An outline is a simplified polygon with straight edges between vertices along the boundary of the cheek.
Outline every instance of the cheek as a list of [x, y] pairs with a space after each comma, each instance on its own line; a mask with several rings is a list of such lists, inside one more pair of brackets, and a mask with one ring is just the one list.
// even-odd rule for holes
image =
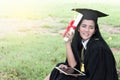
[[82, 31], [82, 27], [80, 27], [79, 26], [78, 31]]
[[91, 30], [91, 31], [92, 36], [95, 32], [95, 30]]

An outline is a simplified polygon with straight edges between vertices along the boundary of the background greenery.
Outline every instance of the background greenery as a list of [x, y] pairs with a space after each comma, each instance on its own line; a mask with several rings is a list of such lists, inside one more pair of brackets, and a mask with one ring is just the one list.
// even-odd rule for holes
[[[13, 3], [11, 0], [11, 5], [8, 1], [7, 3], [8, 5], [12, 11], [8, 13], [5, 13], [8, 11], [3, 11], [5, 14], [0, 13], [0, 17], [3, 18], [20, 18], [32, 20], [43, 20], [48, 19], [48, 23], [47, 21], [36, 28], [41, 28], [49, 30], [54, 34], [46, 33], [48, 34], [35, 33], [31, 31], [33, 30], [29, 31], [23, 30], [24, 35], [19, 35], [15, 33], [5, 33], [5, 37], [0, 38], [0, 79], [3, 80], [43, 80], [51, 71], [58, 62], [63, 62], [65, 59], [65, 48], [63, 38], [57, 32], [61, 30], [65, 29], [69, 22], [77, 13], [71, 11], [72, 8], [87, 8], [96, 9], [104, 12], [109, 14], [111, 16], [109, 16], [105, 18], [99, 19], [99, 23], [101, 26], [104, 25], [115, 27], [120, 27], [120, 14], [119, 16], [120, 10], [119, 11], [120, 4], [115, 1], [109, 0], [111, 1], [98, 0], [98, 2], [90, 0], [81, 2], [78, 0], [63, 1], [59, 0], [43, 0], [45, 1], [34, 0], [36, 1], [28, 0], [22, 2], [24, 3], [13, 0]], [[105, 32], [106, 31], [102, 31], [102, 34], [105, 39], [112, 49], [113, 48], [120, 48], [120, 41], [119, 43], [120, 38], [120, 34], [118, 32], [117, 34]], [[120, 62], [119, 55], [120, 57], [120, 52], [114, 53], [117, 63], [117, 68], [120, 68]], [[49, 22], [49, 18], [54, 20], [59, 20], [54, 22]], [[15, 9], [11, 9], [14, 7], [19, 4], [20, 7], [16, 7]], [[8, 8], [7, 6], [5, 9]], [[12, 6], [12, 7], [9, 6], [13, 5]], [[36, 26], [32, 26], [35, 27], [37, 27]], [[117, 3], [112, 3], [115, 2]]]

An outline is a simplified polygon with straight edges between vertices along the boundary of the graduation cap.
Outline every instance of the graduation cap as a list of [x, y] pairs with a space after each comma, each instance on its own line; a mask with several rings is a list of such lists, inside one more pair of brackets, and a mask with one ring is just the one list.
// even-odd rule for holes
[[82, 8], [75, 8], [77, 9], [73, 9], [71, 10], [76, 11], [82, 14], [83, 14], [83, 19], [94, 20], [96, 22], [99, 17], [103, 17], [108, 16], [108, 15], [102, 12], [95, 10]]

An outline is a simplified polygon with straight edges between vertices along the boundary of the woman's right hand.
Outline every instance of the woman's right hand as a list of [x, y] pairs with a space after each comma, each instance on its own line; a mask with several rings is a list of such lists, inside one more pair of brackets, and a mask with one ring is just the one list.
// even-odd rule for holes
[[66, 43], [71, 43], [72, 39], [74, 35], [73, 31], [72, 33], [68, 32], [67, 32], [65, 36], [66, 37], [68, 38], [68, 42], [67, 40]]

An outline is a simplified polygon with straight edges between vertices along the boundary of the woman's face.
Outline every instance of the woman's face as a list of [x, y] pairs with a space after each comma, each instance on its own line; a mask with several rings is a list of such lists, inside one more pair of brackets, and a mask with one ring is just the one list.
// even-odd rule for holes
[[92, 37], [92, 36], [95, 32], [95, 24], [93, 20], [89, 20], [83, 19], [83, 20], [78, 30], [80, 34], [80, 35], [84, 41], [85, 40], [86, 40]]

